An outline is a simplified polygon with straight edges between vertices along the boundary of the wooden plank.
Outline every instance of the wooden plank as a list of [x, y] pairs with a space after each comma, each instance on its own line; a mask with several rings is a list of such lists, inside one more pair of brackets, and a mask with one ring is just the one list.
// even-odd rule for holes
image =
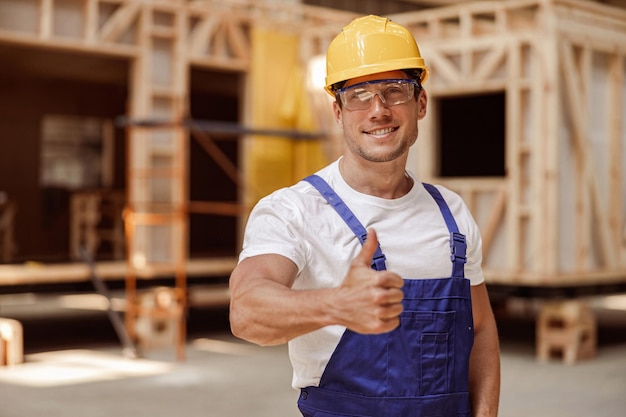
[[54, 19], [53, 0], [40, 0], [39, 30], [39, 37], [43, 39], [47, 39], [51, 37], [52, 33], [53, 19]]
[[246, 211], [244, 205], [234, 202], [201, 201], [191, 201], [187, 204], [189, 213], [211, 214], [229, 216], [235, 216], [245, 214]]
[[130, 26], [133, 21], [137, 18], [142, 7], [141, 2], [126, 2], [120, 6], [120, 8], [105, 22], [100, 31], [99, 39], [104, 42], [114, 42], [119, 39]]
[[608, 110], [607, 120], [608, 126], [608, 156], [609, 174], [608, 183], [609, 205], [608, 213], [610, 228], [613, 232], [613, 245], [619, 249], [617, 255], [617, 264], [626, 267], [626, 237], [621, 229], [626, 226], [624, 215], [625, 208], [621, 196], [624, 185], [623, 183], [624, 173], [622, 158], [624, 154], [622, 135], [625, 125], [622, 119], [622, 110], [626, 105], [621, 92], [621, 88], [626, 80], [624, 78], [625, 67], [624, 62], [626, 58], [623, 54], [614, 54], [611, 58], [608, 70], [609, 83], [607, 84]]
[[507, 195], [506, 188], [502, 188], [496, 195], [495, 200], [488, 215], [486, 225], [481, 228], [481, 232], [483, 245], [483, 253], [488, 254], [489, 253], [497, 231], [503, 220], [507, 205]]
[[204, 17], [199, 23], [198, 22], [192, 30], [189, 36], [188, 45], [189, 54], [194, 57], [199, 57], [205, 55], [208, 51], [208, 47], [210, 39], [218, 28], [220, 20], [220, 16], [216, 14]]
[[456, 84], [461, 80], [461, 76], [460, 71], [446, 56], [442, 55], [440, 51], [435, 49], [428, 49], [428, 57], [429, 65], [437, 74], [437, 78], [443, 78], [445, 83]]
[[[426, 89], [431, 96], [441, 97], [472, 94], [482, 94], [492, 92], [501, 92], [507, 89], [507, 82], [505, 79], [487, 80], [477, 80], [469, 79], [455, 85], [427, 85]], [[526, 81], [520, 81], [519, 88], [526, 88], [530, 83]]]
[[573, 287], [588, 287], [617, 285], [626, 284], [626, 277], [623, 272], [619, 270], [599, 269], [589, 269], [585, 271], [575, 272], [571, 272], [559, 271], [558, 274], [538, 272], [529, 270], [515, 271], [510, 269], [484, 268], [484, 273], [487, 284], [512, 285], [523, 287], [564, 288]]
[[617, 52], [624, 53], [626, 50], [626, 33], [607, 32], [603, 36], [597, 35], [594, 37], [590, 37], [589, 33], [587, 33], [588, 28], [583, 25], [578, 25], [579, 32], [571, 32], [571, 27], [569, 24], [564, 26], [563, 33], [572, 44], [581, 45], [586, 45], [595, 51], [603, 52], [609, 54]]
[[559, 228], [559, 190], [561, 186], [559, 179], [560, 160], [559, 162], [560, 148], [558, 139], [561, 131], [560, 120], [560, 90], [557, 36], [555, 28], [555, 16], [549, 5], [543, 4], [541, 9], [542, 13], [541, 18], [545, 26], [540, 37], [534, 45], [540, 53], [541, 65], [538, 69], [543, 76], [543, 85], [540, 86], [544, 100], [543, 112], [541, 116], [542, 134], [537, 136], [537, 140], [541, 141], [541, 146], [537, 147], [542, 163], [539, 168], [542, 175], [538, 196], [542, 199], [540, 211], [541, 232], [540, 245], [538, 250], [541, 255], [540, 263], [535, 267], [535, 271], [551, 278], [546, 279], [546, 284], [558, 278], [560, 266], [559, 247], [560, 243]]
[[505, 54], [509, 48], [509, 45], [504, 41], [500, 41], [499, 43], [493, 46], [486, 56], [473, 71], [472, 77], [473, 79], [484, 80], [491, 76], [498, 68], [501, 65], [505, 58]]
[[528, 67], [525, 78], [532, 80], [526, 94], [524, 105], [527, 107], [523, 110], [528, 117], [523, 121], [525, 128], [522, 134], [522, 145], [529, 148], [528, 155], [528, 182], [526, 191], [531, 207], [529, 231], [529, 243], [532, 248], [538, 248], [539, 257], [533, 268], [538, 270], [546, 263], [545, 256], [556, 256], [556, 248], [549, 249], [547, 244], [552, 242], [546, 242], [544, 235], [547, 228], [557, 228], [546, 215], [540, 196], [543, 196], [545, 183], [543, 167], [545, 166], [544, 142], [551, 142], [546, 135], [545, 128], [545, 120], [550, 114], [545, 112], [547, 107], [544, 98], [545, 93], [546, 77], [540, 48], [542, 40], [536, 39], [534, 43], [521, 43], [522, 53], [527, 52], [526, 59]]
[[[473, 21], [471, 16], [466, 9], [461, 9], [459, 13], [459, 23], [460, 39], [468, 39], [472, 37], [472, 33]], [[469, 76], [473, 71], [473, 50], [469, 48], [464, 48], [460, 54], [460, 74], [466, 78], [472, 78]]]
[[520, 163], [520, 147], [522, 127], [521, 122], [521, 95], [519, 85], [521, 77], [521, 55], [519, 42], [512, 42], [509, 49], [507, 71], [508, 79], [506, 93], [506, 134], [507, 146], [506, 163], [508, 186], [508, 197], [506, 219], [506, 261], [512, 270], [519, 271], [523, 269], [521, 248], [523, 245], [520, 222], [521, 188], [521, 179], [522, 175]]
[[248, 60], [238, 59], [239, 58], [219, 57], [208, 56], [206, 57], [191, 57], [189, 61], [192, 65], [202, 68], [230, 70], [244, 72], [248, 70], [250, 64]]
[[250, 44], [248, 40], [245, 35], [244, 31], [240, 23], [232, 19], [228, 19], [230, 20], [225, 21], [226, 29], [228, 36], [229, 44], [234, 56], [241, 59], [249, 60], [250, 56]]
[[138, 52], [138, 47], [134, 45], [124, 44], [88, 44], [76, 39], [68, 38], [57, 38], [43, 39], [24, 32], [14, 32], [0, 29], [0, 42], [9, 44], [33, 47], [44, 47], [50, 50], [58, 50], [81, 53], [100, 54], [126, 58], [128, 57], [133, 58]]
[[[589, 160], [594, 155], [583, 153], [587, 150], [580, 146], [574, 146], [574, 158], [576, 165], [575, 173], [576, 183], [574, 234], [575, 252], [574, 263], [577, 270], [584, 270], [587, 264], [592, 264], [592, 234], [590, 221], [592, 217], [591, 198], [588, 187], [587, 176], [595, 174], [589, 172]], [[576, 107], [580, 107], [580, 116], [584, 118], [573, 122], [580, 125], [580, 131], [574, 130], [573, 135], [577, 136], [581, 132], [588, 132], [589, 132], [590, 118], [588, 105], [590, 93], [591, 57], [591, 49], [586, 45], [582, 50], [576, 66], [572, 67], [564, 67], [569, 71], [580, 74], [578, 80], [581, 83], [576, 86], [577, 94], [581, 97], [578, 101], [571, 103]], [[578, 140], [590, 140], [588, 133]]]
[[[0, 265], [0, 287], [7, 286], [42, 284], [54, 284], [88, 282], [90, 278], [89, 266], [84, 263], [50, 264], [31, 262], [24, 264]], [[200, 258], [188, 259], [185, 264], [186, 274], [191, 277], [222, 277], [230, 275], [237, 263], [237, 257], [217, 257], [213, 258]], [[105, 281], [124, 280], [128, 272], [126, 261], [102, 261], [96, 263], [96, 273]], [[151, 279], [172, 276], [171, 271], [164, 268], [148, 268], [141, 274], [140, 279]]]
[[224, 20], [220, 20], [219, 29], [214, 33], [210, 43], [210, 49], [211, 53], [217, 57], [227, 57], [229, 56], [228, 52], [227, 35], [224, 28], [226, 24]]
[[600, 1], [562, 0], [552, 0], [554, 4], [554, 10], [561, 19], [574, 21], [572, 22], [580, 21], [593, 30], [601, 30], [607, 27], [616, 28], [623, 33], [623, 30], [626, 25], [626, 9], [600, 4]]
[[87, 43], [93, 43], [97, 41], [98, 21], [98, 8], [99, 4], [98, 0], [84, 0], [83, 12], [85, 16], [85, 22], [83, 30], [83, 34], [84, 38]]
[[553, 0], [558, 5], [563, 5], [583, 11], [587, 11], [600, 16], [620, 18], [626, 20], [626, 10], [619, 9], [613, 6], [606, 4], [602, 1], [563, 0]]

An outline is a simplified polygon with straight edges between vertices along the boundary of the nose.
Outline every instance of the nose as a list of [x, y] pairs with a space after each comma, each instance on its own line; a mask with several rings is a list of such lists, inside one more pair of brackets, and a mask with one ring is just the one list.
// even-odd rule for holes
[[373, 97], [370, 106], [370, 113], [376, 114], [389, 112], [389, 108], [386, 104], [384, 98], [381, 93], [382, 92], [377, 91]]

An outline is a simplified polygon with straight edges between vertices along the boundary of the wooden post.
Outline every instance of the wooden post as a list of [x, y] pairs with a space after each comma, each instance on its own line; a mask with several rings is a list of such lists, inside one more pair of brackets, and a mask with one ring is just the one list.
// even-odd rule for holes
[[[175, 278], [175, 285], [182, 295], [181, 304], [185, 309], [186, 303], [187, 214], [187, 132], [182, 126], [150, 129], [129, 127], [128, 203], [126, 227], [131, 229], [126, 235], [135, 241], [129, 242], [127, 288], [129, 311], [127, 325], [129, 334], [135, 335], [136, 314], [142, 314], [136, 307], [136, 280], [145, 269], [155, 268], [171, 273]], [[131, 77], [131, 118], [164, 117], [174, 121], [182, 121], [187, 115], [187, 77], [188, 65], [185, 45], [187, 26], [187, 11], [179, 5], [153, 2], [140, 9], [140, 22], [137, 27], [141, 53], [135, 60]], [[176, 344], [178, 359], [185, 359], [185, 314], [178, 315], [180, 332]], [[128, 13], [137, 13], [133, 8]]]

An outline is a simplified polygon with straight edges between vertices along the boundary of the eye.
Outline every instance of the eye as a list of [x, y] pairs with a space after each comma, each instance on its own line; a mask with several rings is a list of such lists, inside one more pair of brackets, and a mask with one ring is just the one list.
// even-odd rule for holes
[[350, 93], [349, 98], [351, 100], [357, 100], [364, 101], [369, 100], [372, 94], [372, 93], [364, 89], [357, 89], [354, 91]]
[[386, 86], [384, 90], [384, 94], [398, 94], [403, 92], [404, 90], [400, 84], [393, 84]]

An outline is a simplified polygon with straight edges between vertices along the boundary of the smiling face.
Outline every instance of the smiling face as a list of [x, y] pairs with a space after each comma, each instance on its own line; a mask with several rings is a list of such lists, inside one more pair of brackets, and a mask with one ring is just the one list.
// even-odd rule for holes
[[[411, 145], [415, 143], [418, 133], [417, 121], [425, 116], [427, 99], [425, 92], [421, 90], [417, 99], [413, 98], [409, 102], [389, 107], [385, 106], [378, 95], [373, 96], [370, 106], [363, 110], [353, 110], [341, 109], [337, 103], [333, 104], [336, 120], [342, 126], [346, 145], [346, 152], [370, 162], [389, 162], [404, 156], [405, 159]], [[368, 81], [387, 79], [406, 79], [407, 75], [402, 71], [391, 71], [361, 77], [349, 80], [344, 87]]]

